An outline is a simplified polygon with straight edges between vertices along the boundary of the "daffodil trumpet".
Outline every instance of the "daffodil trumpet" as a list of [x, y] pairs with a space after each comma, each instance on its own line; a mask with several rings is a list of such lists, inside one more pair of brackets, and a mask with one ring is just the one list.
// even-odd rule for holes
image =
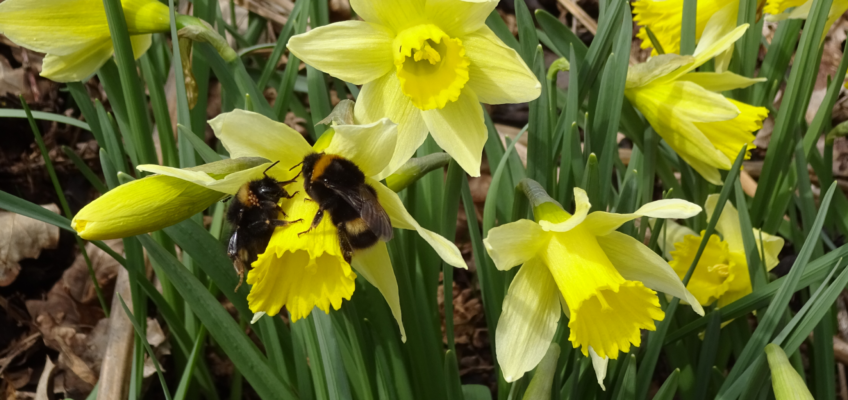
[[[0, 3], [0, 32], [17, 44], [28, 49], [46, 54], [42, 66], [41, 76], [57, 82], [69, 82], [87, 80], [115, 53], [104, 6], [102, 0], [7, 0]], [[122, 6], [135, 59], [146, 53], [152, 42], [151, 34], [168, 32], [170, 28], [169, 7], [156, 0], [121, 0]], [[202, 28], [203, 34], [194, 33], [199, 40], [211, 43], [225, 59], [235, 54], [215, 30], [210, 28]], [[195, 17], [178, 15], [176, 21], [178, 27], [196, 31], [202, 23]]]
[[599, 211], [589, 214], [591, 206], [585, 191], [579, 188], [574, 189], [576, 204], [574, 214], [568, 213], [534, 181], [525, 179], [520, 185], [533, 207], [535, 221], [524, 219], [493, 228], [484, 241], [485, 248], [499, 270], [508, 270], [517, 265], [521, 267], [509, 287], [496, 331], [496, 355], [506, 381], [513, 382], [537, 365], [544, 355], [554, 335], [562, 312], [568, 316], [569, 340], [587, 356], [592, 356], [599, 380], [603, 380], [607, 360], [617, 358], [620, 351], [629, 352], [631, 345], [640, 345], [640, 329], [655, 330], [655, 321], [665, 318], [656, 291], [691, 301], [693, 310], [703, 316], [703, 309], [684, 287], [673, 270], [663, 259], [637, 240], [616, 230], [621, 224], [643, 216], [658, 218], [688, 218], [700, 212], [700, 206], [678, 199], [652, 201], [631, 214], [618, 214]]
[[[709, 306], [715, 303], [719, 307], [724, 307], [752, 292], [751, 278], [742, 237], [743, 233], [736, 208], [728, 200], [716, 225], [716, 230], [721, 236], [714, 234], [707, 238], [682, 225], [667, 220], [661, 233], [663, 240], [659, 242], [670, 262], [668, 262], [682, 280], [692, 263], [702, 241], [707, 239], [707, 244], [689, 281], [687, 288], [702, 306]], [[765, 233], [758, 229], [753, 229], [752, 233], [757, 245], [757, 251], [762, 253], [765, 257], [763, 261], [764, 271], [769, 271], [779, 263], [777, 256], [785, 244], [782, 238]], [[718, 195], [709, 195], [705, 205], [707, 218], [711, 218], [718, 200]]]
[[386, 117], [398, 124], [398, 139], [392, 160], [375, 178], [381, 180], [409, 159], [430, 133], [441, 148], [450, 154], [467, 173], [479, 177], [483, 147], [488, 136], [479, 102], [495, 104], [528, 102], [541, 94], [541, 84], [515, 51], [501, 41], [484, 23], [497, 4], [498, 0], [351, 0], [352, 9], [365, 21], [344, 21], [317, 28], [291, 38], [287, 46], [298, 58], [320, 70], [350, 83], [363, 86], [354, 112], [359, 123], [372, 123]]
[[752, 79], [729, 72], [692, 72], [697, 68], [718, 54], [723, 52], [743, 35], [748, 26], [745, 24], [720, 37], [712, 34], [702, 37], [693, 56], [682, 56], [675, 54], [666, 54], [653, 57], [646, 62], [629, 68], [625, 88], [625, 96], [645, 117], [654, 129], [679, 156], [709, 182], [718, 185], [723, 184], [719, 170], [728, 170], [743, 145], [753, 150], [754, 132], [760, 129], [768, 113], [767, 108], [754, 106], [724, 97], [721, 92], [746, 87], [765, 80], [762, 78]]

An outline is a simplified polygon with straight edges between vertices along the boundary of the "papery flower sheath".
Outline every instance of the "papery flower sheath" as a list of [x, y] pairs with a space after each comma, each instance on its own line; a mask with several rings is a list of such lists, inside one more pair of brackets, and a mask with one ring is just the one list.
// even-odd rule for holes
[[[331, 308], [339, 309], [344, 299], [350, 299], [355, 289], [355, 279], [358, 274], [376, 287], [386, 299], [405, 339], [396, 280], [385, 242], [380, 242], [365, 250], [354, 252], [351, 265], [345, 261], [340, 247], [337, 229], [327, 215], [314, 230], [298, 235], [308, 229], [318, 209], [317, 203], [308, 199], [303, 189], [303, 179], [301, 174], [295, 182], [285, 187], [290, 193], [299, 192], [290, 199], [283, 199], [280, 204], [287, 221], [299, 221], [275, 230], [266, 250], [253, 264], [245, 281], [252, 286], [247, 300], [256, 320], [263, 315], [275, 315], [285, 306], [293, 321], [306, 317], [316, 306], [327, 313]], [[394, 152], [398, 126], [387, 119], [364, 125], [334, 125], [312, 148], [301, 135], [286, 125], [252, 112], [236, 110], [220, 115], [209, 122], [214, 132], [234, 160], [258, 157], [267, 161], [260, 165], [231, 174], [221, 179], [201, 171], [171, 168], [155, 165], [141, 165], [138, 169], [184, 180], [186, 185], [198, 185], [234, 195], [240, 186], [248, 181], [262, 177], [262, 173], [275, 161], [279, 164], [266, 173], [280, 182], [295, 178], [300, 168], [289, 169], [301, 163], [306, 155], [318, 152], [340, 156], [353, 162], [365, 174], [367, 183], [376, 190], [378, 200], [389, 216], [394, 228], [415, 230], [451, 266], [465, 268], [465, 263], [457, 247], [445, 238], [420, 226], [406, 210], [397, 194], [372, 177], [385, 169]]]
[[742, 25], [717, 40], [702, 38], [693, 56], [682, 56], [674, 54], [659, 55], [629, 69], [625, 89], [625, 96], [645, 117], [654, 129], [677, 154], [707, 180], [715, 185], [722, 185], [719, 169], [728, 170], [743, 145], [753, 150], [754, 132], [760, 129], [768, 113], [766, 108], [754, 106], [724, 97], [720, 92], [746, 87], [764, 80], [744, 77], [730, 72], [691, 72], [717, 54], [723, 52], [745, 32], [747, 25]]
[[[718, 300], [718, 307], [723, 307], [750, 293], [752, 288], [737, 209], [728, 201], [725, 206], [716, 226], [716, 230], [722, 237], [715, 234], [711, 236], [687, 286], [688, 290], [695, 296], [701, 305], [708, 306]], [[703, 232], [699, 235], [686, 227], [667, 220], [667, 226], [661, 234], [665, 241], [663, 248], [671, 260], [669, 263], [681, 279], [685, 276], [704, 237]], [[768, 234], [757, 229], [753, 229], [753, 234], [759, 250], [765, 255], [764, 266], [768, 271], [778, 264], [778, 255], [784, 244], [783, 238]], [[718, 195], [709, 195], [705, 208], [709, 220], [717, 204]]]
[[437, 143], [455, 159], [464, 170], [473, 176], [479, 176], [482, 153], [487, 134], [480, 102], [494, 104], [527, 102], [540, 96], [541, 85], [516, 52], [505, 44], [485, 25], [485, 20], [498, 4], [496, 0], [351, 0], [351, 7], [365, 21], [345, 21], [318, 28], [292, 38], [287, 47], [299, 58], [318, 69], [351, 83], [363, 86], [355, 108], [357, 121], [368, 123], [387, 117], [398, 124], [399, 133], [396, 150], [386, 170], [377, 175], [377, 179], [383, 178], [410, 158], [426, 138], [428, 130]]
[[[537, 365], [545, 353], [554, 335], [562, 311], [569, 316], [570, 342], [584, 354], [600, 361], [617, 358], [620, 351], [629, 352], [631, 345], [640, 345], [640, 329], [655, 330], [655, 320], [662, 320], [664, 316], [655, 290], [690, 301], [695, 300], [665, 261], [639, 241], [615, 230], [623, 223], [644, 216], [663, 218], [688, 218], [700, 212], [700, 206], [677, 199], [650, 202], [632, 214], [618, 214], [603, 212], [588, 213], [590, 206], [585, 190], [575, 188], [576, 209], [573, 215], [563, 210], [559, 204], [546, 195], [531, 197], [536, 221], [521, 220], [493, 228], [483, 243], [499, 271], [523, 264], [508, 289], [496, 333], [496, 352], [505, 380], [512, 382]], [[606, 362], [595, 362], [598, 377], [602, 379]], [[529, 181], [536, 193], [543, 192], [536, 182]], [[692, 308], [703, 316], [703, 308], [694, 302]]]
[[[112, 55], [114, 50], [104, 6], [102, 0], [7, 0], [0, 3], [0, 31], [18, 45], [47, 54], [43, 62], [41, 76], [58, 82], [78, 81], [93, 75]], [[121, 0], [135, 58], [140, 57], [151, 46], [151, 33], [169, 31], [169, 11], [168, 6], [156, 0]]]

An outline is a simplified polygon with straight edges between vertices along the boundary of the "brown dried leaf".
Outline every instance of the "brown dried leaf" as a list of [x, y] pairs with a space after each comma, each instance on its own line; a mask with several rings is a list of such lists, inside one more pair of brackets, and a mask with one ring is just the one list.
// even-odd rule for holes
[[52, 377], [54, 373], [55, 366], [48, 356], [46, 360], [44, 369], [38, 383], [35, 399], [38, 400], [51, 400], [53, 391], [52, 388]]
[[[57, 247], [59, 238], [59, 228], [55, 226], [14, 213], [0, 212], [0, 287], [10, 285], [16, 278], [20, 271], [20, 265], [18, 261], [28, 258], [38, 258], [43, 248], [52, 249]], [[42, 206], [55, 213], [59, 213], [58, 207], [53, 204]]]

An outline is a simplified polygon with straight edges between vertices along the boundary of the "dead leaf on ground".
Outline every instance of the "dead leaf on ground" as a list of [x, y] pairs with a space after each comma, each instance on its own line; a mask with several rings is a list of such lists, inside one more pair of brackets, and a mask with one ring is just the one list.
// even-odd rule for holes
[[38, 400], [51, 400], [53, 391], [51, 386], [53, 386], [52, 379], [55, 370], [55, 366], [48, 356], [46, 359], [44, 369], [38, 383], [35, 399]]
[[[64, 287], [73, 299], [82, 304], [94, 304], [98, 302], [95, 288], [90, 276], [87, 263], [83, 255], [79, 254], [71, 267], [63, 273], [62, 280]], [[112, 285], [121, 267], [119, 263], [107, 253], [90, 242], [85, 247], [98, 282], [104, 294], [112, 293], [109, 289]], [[119, 239], [105, 241], [107, 245], [119, 254], [123, 252], [123, 241]]]
[[22, 95], [25, 97], [30, 97], [28, 86], [25, 82], [25, 68], [13, 68], [6, 57], [0, 56], [0, 95], [7, 94], [7, 93], [15, 96]]
[[[0, 287], [7, 286], [11, 284], [19, 274], [21, 266], [18, 262], [23, 259], [30, 258], [38, 258], [43, 249], [53, 249], [57, 247], [59, 239], [59, 228], [55, 226], [14, 213], [6, 212], [0, 212]], [[59, 213], [58, 207], [53, 204], [41, 206], [55, 213]]]

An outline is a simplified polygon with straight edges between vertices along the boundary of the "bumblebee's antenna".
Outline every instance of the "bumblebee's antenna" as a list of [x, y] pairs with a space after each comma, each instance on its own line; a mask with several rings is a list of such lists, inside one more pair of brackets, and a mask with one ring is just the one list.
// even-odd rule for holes
[[303, 161], [301, 161], [301, 162], [297, 164], [290, 168], [290, 171], [303, 164]]
[[267, 174], [266, 174], [268, 170], [269, 170], [279, 163], [280, 162], [279, 160], [275, 162], [264, 171], [263, 170], [263, 175], [267, 178], [268, 178]]

